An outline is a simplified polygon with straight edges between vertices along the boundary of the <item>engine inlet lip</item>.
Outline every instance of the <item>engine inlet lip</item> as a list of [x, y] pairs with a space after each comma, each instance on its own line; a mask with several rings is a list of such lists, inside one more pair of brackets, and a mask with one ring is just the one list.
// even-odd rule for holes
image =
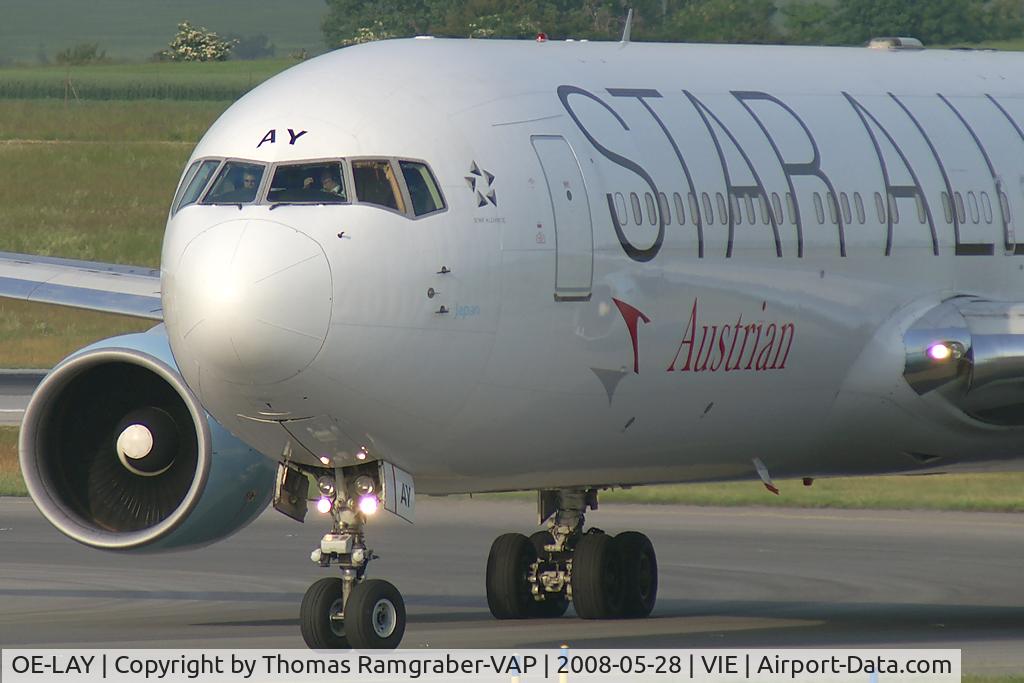
[[[30, 496], [44, 517], [67, 536], [88, 546], [108, 550], [123, 550], [136, 549], [156, 542], [177, 528], [197, 505], [207, 482], [212, 460], [212, 440], [205, 410], [174, 368], [152, 355], [129, 348], [112, 347], [87, 349], [59, 363], [40, 383], [26, 408], [19, 438], [19, 463]], [[61, 390], [82, 373], [94, 367], [117, 362], [140, 366], [168, 382], [187, 407], [196, 431], [197, 452], [196, 474], [181, 504], [165, 519], [150, 528], [131, 532], [111, 532], [90, 524], [50, 494], [56, 488], [38, 460], [33, 457], [39, 440], [38, 430], [46, 423], [50, 408]]]

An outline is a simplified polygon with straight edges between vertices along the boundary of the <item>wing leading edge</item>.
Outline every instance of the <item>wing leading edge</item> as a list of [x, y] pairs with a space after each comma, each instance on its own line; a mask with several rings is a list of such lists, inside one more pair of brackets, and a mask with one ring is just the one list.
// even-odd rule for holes
[[73, 307], [162, 321], [162, 307], [160, 295], [160, 273], [158, 269], [4, 252], [0, 252], [0, 297]]

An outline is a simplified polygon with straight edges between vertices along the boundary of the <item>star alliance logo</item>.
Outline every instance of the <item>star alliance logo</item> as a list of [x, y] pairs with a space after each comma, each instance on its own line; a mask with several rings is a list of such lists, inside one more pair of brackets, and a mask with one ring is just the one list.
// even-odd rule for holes
[[471, 190], [475, 192], [477, 200], [477, 207], [484, 207], [489, 203], [497, 207], [496, 193], [494, 189], [494, 184], [495, 176], [489, 172], [480, 168], [475, 161], [471, 163], [470, 174], [465, 179]]

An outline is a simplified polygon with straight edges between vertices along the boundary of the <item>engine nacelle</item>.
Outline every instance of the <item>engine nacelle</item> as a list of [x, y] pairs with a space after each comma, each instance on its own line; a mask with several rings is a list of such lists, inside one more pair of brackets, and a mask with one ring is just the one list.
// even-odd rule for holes
[[148, 332], [111, 338], [86, 347], [64, 360], [47, 375], [33, 395], [25, 413], [20, 436], [20, 465], [30, 494], [45, 517], [67, 536], [92, 547], [113, 550], [156, 551], [201, 546], [225, 537], [246, 526], [264, 510], [272, 495], [276, 464], [232, 435], [205, 411], [178, 372], [162, 324]]

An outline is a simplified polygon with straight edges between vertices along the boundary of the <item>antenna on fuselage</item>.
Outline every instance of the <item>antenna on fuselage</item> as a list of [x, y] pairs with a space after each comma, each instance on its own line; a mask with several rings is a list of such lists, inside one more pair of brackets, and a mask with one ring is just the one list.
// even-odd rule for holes
[[632, 25], [633, 15], [633, 9], [629, 8], [627, 16], [625, 22], [622, 38], [620, 42], [624, 45], [630, 42], [631, 29]]

